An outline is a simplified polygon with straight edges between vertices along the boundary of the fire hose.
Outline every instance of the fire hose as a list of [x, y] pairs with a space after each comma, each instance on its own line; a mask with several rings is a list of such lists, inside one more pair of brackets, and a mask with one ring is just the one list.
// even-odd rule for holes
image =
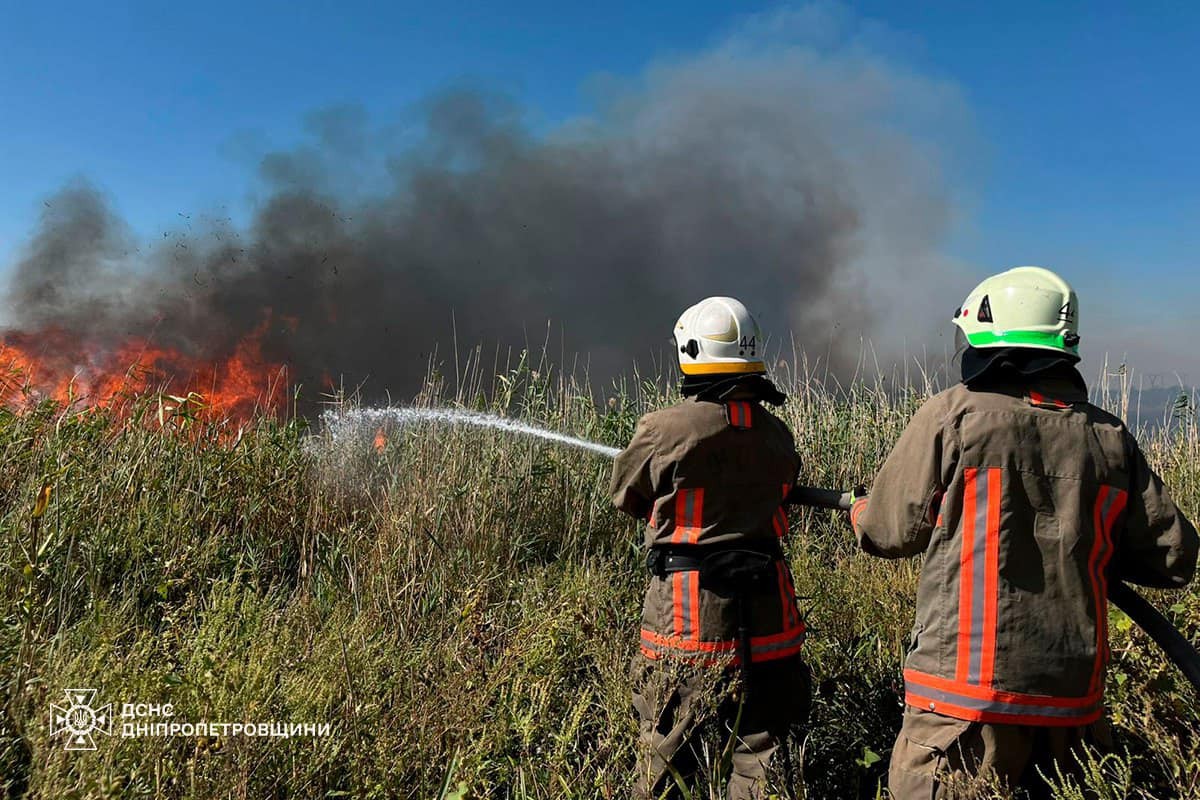
[[[1185, 636], [1160, 612], [1128, 585], [1119, 580], [1111, 582], [1108, 592], [1108, 599], [1153, 639], [1169, 658], [1183, 673], [1196, 690], [1200, 693], [1200, 654]], [[840, 490], [796, 485], [788, 496], [788, 504], [849, 511], [851, 494]]]

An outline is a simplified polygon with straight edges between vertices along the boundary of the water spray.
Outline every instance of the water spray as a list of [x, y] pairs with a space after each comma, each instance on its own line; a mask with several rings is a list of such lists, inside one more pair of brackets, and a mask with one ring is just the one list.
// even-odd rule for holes
[[347, 439], [373, 433], [385, 425], [401, 428], [423, 423], [476, 427], [536, 438], [574, 448], [586, 450], [613, 459], [619, 453], [619, 449], [531, 425], [497, 415], [451, 408], [410, 408], [389, 407], [357, 409], [346, 411], [327, 411], [321, 417], [335, 446]]
[[[545, 429], [493, 414], [446, 408], [389, 408], [356, 409], [345, 412], [328, 410], [322, 417], [334, 445], [363, 436], [370, 436], [387, 424], [399, 427], [428, 423], [476, 427], [535, 438], [587, 451], [614, 460], [620, 449]], [[1109, 591], [1109, 600], [1150, 636], [1179, 668], [1196, 689], [1200, 692], [1200, 654], [1177, 628], [1132, 588], [1120, 581], [1113, 581]], [[795, 486], [788, 496], [787, 504], [846, 511], [850, 509], [850, 492], [807, 486]]]

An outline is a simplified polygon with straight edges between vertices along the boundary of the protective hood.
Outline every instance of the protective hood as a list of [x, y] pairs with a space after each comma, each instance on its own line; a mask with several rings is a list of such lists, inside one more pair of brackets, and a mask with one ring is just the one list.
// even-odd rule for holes
[[719, 402], [730, 400], [747, 400], [767, 403], [773, 406], [779, 406], [786, 402], [786, 396], [764, 375], [758, 374], [750, 375], [684, 375], [679, 390], [684, 397], [695, 397], [700, 400]]
[[1064, 379], [1076, 386], [1084, 394], [1088, 393], [1086, 382], [1076, 368], [1077, 357], [1049, 351], [1015, 347], [1005, 348], [981, 349], [968, 346], [960, 352], [961, 382], [972, 388], [977, 388], [993, 382], [1021, 382], [1039, 378], [1052, 377]]

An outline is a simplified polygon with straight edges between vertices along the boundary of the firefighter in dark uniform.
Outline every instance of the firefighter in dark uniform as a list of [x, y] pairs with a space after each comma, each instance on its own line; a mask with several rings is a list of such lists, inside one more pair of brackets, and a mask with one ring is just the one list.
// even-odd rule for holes
[[907, 711], [892, 755], [888, 788], [897, 800], [955, 797], [954, 783], [985, 774], [1038, 797], [1048, 790], [1038, 773], [1073, 772], [1081, 744], [1110, 745], [1102, 712], [1107, 660], [1107, 585], [1115, 579], [1162, 588], [1183, 587], [1194, 575], [1198, 546], [1196, 530], [1175, 505], [1122, 421], [1089, 403], [1085, 384], [1078, 372], [1078, 299], [1070, 286], [1052, 271], [1023, 266], [989, 278], [954, 313], [962, 345], [962, 382], [930, 399], [919, 409], [876, 477], [869, 499], [855, 501], [850, 517], [863, 550], [889, 559], [925, 554], [917, 597], [916, 621], [904, 670]]
[[[762, 334], [743, 304], [732, 298], [713, 296], [684, 311], [673, 332], [683, 378], [680, 404], [643, 416], [628, 447], [616, 458], [611, 485], [612, 500], [619, 509], [644, 521], [649, 581], [644, 603], [639, 651], [633, 666], [633, 703], [640, 722], [640, 748], [635, 789], [640, 797], [657, 797], [692, 779], [698, 768], [711, 766], [727, 755], [731, 763], [727, 795], [735, 799], [762, 797], [772, 774], [783, 774], [783, 745], [791, 726], [803, 721], [808, 709], [809, 677], [800, 655], [805, 629], [781, 543], [789, 528], [784, 502], [796, 479], [800, 462], [789, 429], [763, 405], [780, 405], [785, 398], [765, 375]], [[703, 730], [717, 730], [716, 740], [705, 739]]]

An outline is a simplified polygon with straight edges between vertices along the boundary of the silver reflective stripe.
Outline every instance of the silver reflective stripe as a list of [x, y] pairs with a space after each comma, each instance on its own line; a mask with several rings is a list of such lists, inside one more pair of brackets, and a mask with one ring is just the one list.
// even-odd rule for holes
[[913, 683], [908, 683], [908, 692], [935, 702], [941, 702], [973, 710], [1000, 714], [1030, 716], [1042, 716], [1066, 719], [1086, 716], [1099, 708], [1099, 701], [1078, 707], [1068, 708], [1044, 705], [1030, 705], [972, 698]]
[[980, 469], [976, 471], [975, 486], [975, 501], [974, 532], [972, 546], [972, 599], [970, 645], [967, 680], [971, 683], [980, 684], [984, 633], [984, 613], [986, 598], [986, 567], [988, 509], [989, 469]]
[[802, 643], [804, 639], [804, 632], [799, 632], [785, 640], [768, 644], [754, 644], [752, 641], [752, 653], [757, 654], [768, 653], [790, 648]]
[[[737, 644], [736, 640], [701, 641], [689, 642], [681, 637], [664, 634], [660, 636], [666, 641], [657, 641], [646, 635], [644, 630], [640, 638], [642, 646], [657, 651], [669, 651], [677, 653], [681, 652], [699, 656], [717, 656], [726, 655], [735, 649]], [[688, 644], [699, 645], [704, 647], [690, 647]]]
[[[686, 647], [673, 647], [671, 642], [658, 642], [643, 634], [641, 638], [641, 645], [646, 648], [657, 651], [680, 651], [698, 656], [705, 656], [710, 657], [734, 654], [739, 643], [735, 640], [701, 641], [696, 644], [705, 645], [705, 649], [692, 650]], [[803, 643], [805, 635], [802, 630], [798, 630], [795, 634], [783, 640], [766, 644], [757, 644], [752, 641], [752, 653], [756, 655], [770, 653], [794, 647]], [[669, 639], [675, 637], [663, 637]]]
[[691, 591], [693, 582], [696, 578], [697, 573], [689, 571], [682, 573], [681, 583], [682, 627], [681, 635], [685, 638], [698, 638], [697, 616], [698, 609], [693, 608]]

